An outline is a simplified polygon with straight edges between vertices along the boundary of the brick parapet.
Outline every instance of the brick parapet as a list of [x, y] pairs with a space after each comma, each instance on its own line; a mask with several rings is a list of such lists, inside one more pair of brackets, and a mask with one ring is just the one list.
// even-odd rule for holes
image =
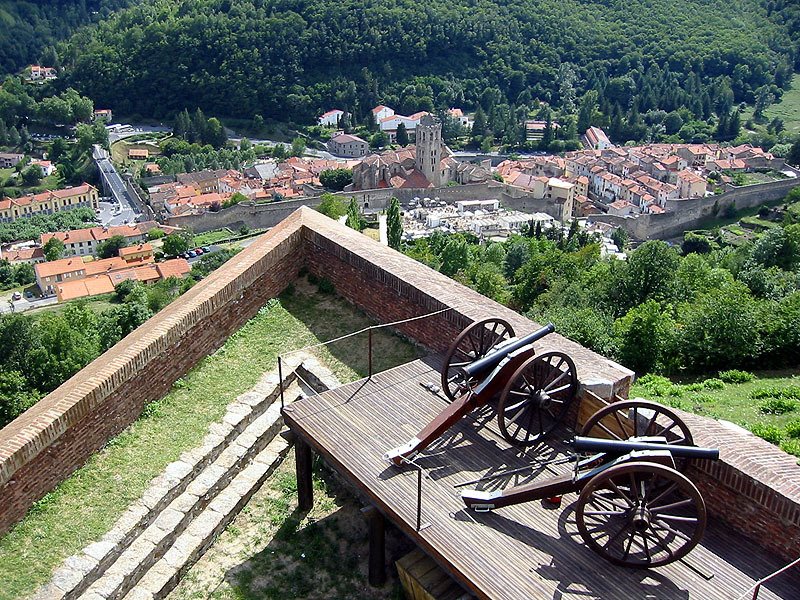
[[717, 421], [689, 413], [680, 413], [691, 430], [696, 445], [720, 448], [720, 461], [693, 461], [689, 475], [702, 491], [710, 513], [722, 519], [739, 531], [787, 559], [795, 558], [800, 544], [800, 467], [796, 458], [781, 451], [773, 445], [738, 426], [724, 421]]
[[232, 259], [227, 265], [185, 294], [0, 431], [0, 532], [5, 531], [23, 516], [30, 506], [82, 464], [109, 439], [133, 422], [147, 403], [164, 395], [172, 385], [204, 356], [213, 351], [294, 279], [303, 262], [299, 214]]

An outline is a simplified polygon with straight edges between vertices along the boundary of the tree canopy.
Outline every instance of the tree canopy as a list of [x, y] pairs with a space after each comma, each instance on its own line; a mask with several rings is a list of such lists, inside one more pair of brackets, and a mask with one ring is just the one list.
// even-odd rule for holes
[[[271, 0], [150, 0], [121, 11], [93, 28], [82, 29], [59, 51], [66, 68], [66, 82], [99, 103], [123, 112], [167, 117], [186, 109], [187, 99], [210, 114], [252, 118], [258, 115], [306, 123], [334, 105], [352, 114], [352, 123], [362, 123], [370, 108], [381, 102], [402, 113], [464, 105], [485, 110], [482, 135], [506, 122], [520, 105], [533, 109], [537, 100], [583, 115], [583, 126], [593, 121], [597, 111], [606, 116], [614, 137], [633, 136], [643, 124], [637, 117], [655, 108], [670, 114], [682, 108], [694, 116], [729, 115], [736, 103], [779, 98], [799, 62], [795, 7], [790, 0], [727, 2], [723, 0], [655, 0], [648, 3], [533, 0], [509, 3], [492, 0], [434, 0], [423, 5], [409, 0], [313, 0], [278, 2]], [[678, 121], [674, 115], [667, 125], [674, 130]], [[585, 102], [589, 90], [598, 94]]]

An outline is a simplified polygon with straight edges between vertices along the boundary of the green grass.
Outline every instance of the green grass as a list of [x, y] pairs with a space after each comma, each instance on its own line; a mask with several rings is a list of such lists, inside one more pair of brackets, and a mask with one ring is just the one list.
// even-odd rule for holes
[[[767, 124], [776, 118], [782, 119], [786, 132], [797, 135], [796, 134], [800, 133], [800, 74], [795, 74], [792, 80], [790, 90], [785, 90], [780, 103], [770, 105], [764, 112], [764, 117], [763, 122], [758, 123], [754, 123], [754, 131], [766, 132]], [[741, 115], [742, 124], [753, 118], [753, 105], [748, 105]]]
[[[362, 600], [398, 600], [404, 597], [395, 573], [389, 573], [388, 585], [374, 589], [367, 585], [364, 555], [368, 554], [366, 524], [360, 512], [360, 502], [324, 468], [322, 461], [316, 460], [313, 477], [314, 505], [309, 512], [298, 511], [294, 463], [290, 454], [195, 567], [190, 570], [169, 598], [184, 600], [205, 598], [253, 600], [295, 598], [319, 599], [336, 598], [358, 598]], [[397, 556], [410, 549], [410, 542], [396, 530], [388, 529], [387, 534], [387, 555]]]
[[3, 193], [10, 196], [18, 196], [31, 193], [35, 194], [43, 191], [59, 189], [61, 185], [60, 181], [55, 173], [40, 180], [38, 184], [34, 186], [17, 185], [5, 187], [2, 186], [8, 178], [15, 175], [16, 171], [13, 169], [0, 169], [0, 186], [3, 190]]
[[193, 246], [204, 246], [217, 243], [217, 242], [235, 237], [236, 234], [227, 228], [223, 228], [201, 233], [194, 236], [193, 241]]
[[790, 90], [784, 92], [781, 102], [777, 104], [772, 105], [765, 110], [765, 117], [770, 121], [777, 117], [783, 120], [786, 130], [796, 134], [800, 132], [800, 74], [795, 74], [793, 77]]
[[[278, 354], [350, 332], [369, 324], [369, 320], [340, 298], [318, 293], [307, 284], [298, 282], [296, 291], [270, 303], [230, 338], [222, 348], [202, 360], [141, 418], [112, 440], [80, 469], [38, 503], [20, 523], [0, 541], [0, 600], [27, 596], [50, 577], [52, 570], [66, 558], [103, 535], [133, 500], [140, 496], [149, 482], [184, 451], [199, 445], [206, 433], [208, 425], [221, 419], [229, 402], [255, 385], [264, 372], [275, 370]], [[342, 381], [349, 381], [365, 375], [367, 368], [366, 336], [358, 336], [316, 353]], [[415, 359], [420, 350], [388, 332], [374, 335], [376, 371]]]
[[713, 389], [714, 381], [710, 385], [707, 380], [671, 381], [665, 378], [648, 376], [637, 381], [632, 388], [630, 397], [641, 397], [687, 411], [718, 419], [730, 421], [746, 428], [778, 444], [788, 452], [800, 456], [800, 435], [792, 437], [793, 428], [800, 424], [800, 399], [780, 397], [790, 392], [800, 393], [800, 374], [797, 370], [756, 372], [754, 381], [742, 383], [727, 383], [720, 389]]
[[114, 294], [103, 294], [101, 295], [83, 298], [30, 310], [24, 313], [37, 317], [47, 314], [61, 314], [70, 304], [83, 303], [89, 308], [98, 314], [108, 309], [119, 305]]

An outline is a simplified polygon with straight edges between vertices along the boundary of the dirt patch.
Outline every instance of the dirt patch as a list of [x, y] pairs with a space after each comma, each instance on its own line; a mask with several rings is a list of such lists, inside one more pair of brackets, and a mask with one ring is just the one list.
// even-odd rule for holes
[[336, 599], [398, 600], [404, 598], [393, 563], [414, 547], [403, 534], [391, 527], [387, 528], [387, 583], [381, 588], [371, 588], [367, 582], [367, 526], [361, 514], [359, 501], [318, 461], [314, 473], [315, 502], [312, 510], [306, 513], [297, 510], [296, 486], [293, 451], [197, 564], [191, 569], [170, 596], [170, 600], [205, 598], [268, 599]]

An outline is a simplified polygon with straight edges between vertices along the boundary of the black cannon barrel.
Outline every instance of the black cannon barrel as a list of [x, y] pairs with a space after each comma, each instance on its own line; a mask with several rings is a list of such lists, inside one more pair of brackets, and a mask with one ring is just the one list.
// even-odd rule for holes
[[555, 327], [553, 323], [549, 323], [543, 327], [525, 336], [518, 338], [499, 349], [489, 353], [483, 357], [463, 367], [462, 372], [467, 379], [479, 377], [495, 368], [504, 358], [516, 350], [524, 346], [532, 343], [555, 331]]
[[577, 451], [584, 452], [605, 453], [619, 455], [634, 451], [649, 450], [667, 450], [675, 457], [719, 460], [719, 450], [715, 448], [708, 448], [693, 446], [686, 446], [674, 444], [632, 441], [620, 441], [576, 436], [571, 445]]

